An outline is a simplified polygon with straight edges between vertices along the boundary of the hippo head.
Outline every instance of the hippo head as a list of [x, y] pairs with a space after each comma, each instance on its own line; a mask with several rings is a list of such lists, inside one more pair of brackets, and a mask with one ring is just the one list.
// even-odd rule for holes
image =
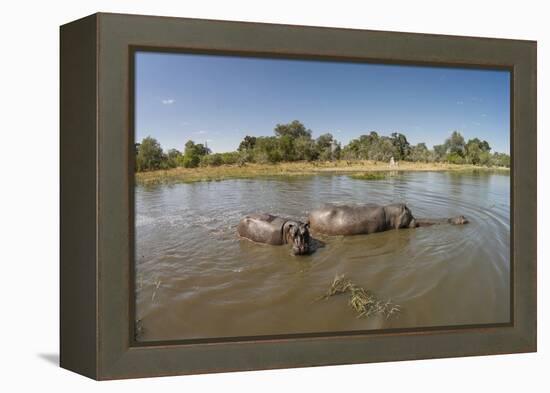
[[469, 221], [462, 215], [458, 216], [452, 217], [448, 219], [448, 222], [453, 225], [461, 225], [469, 223]]
[[308, 223], [294, 222], [289, 222], [285, 225], [286, 227], [286, 237], [287, 243], [292, 244], [292, 255], [302, 255], [309, 254], [310, 250], [310, 242], [309, 225]]
[[403, 228], [413, 228], [417, 226], [417, 223], [410, 209], [404, 204], [393, 204], [385, 207], [387, 217], [389, 218], [389, 226], [396, 229]]
[[412, 214], [411, 210], [405, 205], [404, 204], [404, 208], [399, 218], [400, 224], [399, 228], [413, 228], [417, 227], [417, 223], [416, 220]]

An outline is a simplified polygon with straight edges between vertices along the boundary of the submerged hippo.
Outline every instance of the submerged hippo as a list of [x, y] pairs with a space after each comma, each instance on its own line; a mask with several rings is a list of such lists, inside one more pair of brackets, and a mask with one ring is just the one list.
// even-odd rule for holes
[[314, 231], [329, 235], [346, 235], [367, 234], [385, 231], [392, 229], [411, 228], [448, 223], [456, 225], [466, 224], [469, 221], [463, 216], [441, 219], [416, 219], [406, 205], [401, 203], [397, 203], [384, 206], [374, 204], [360, 205], [345, 205], [341, 206], [331, 205], [326, 205], [320, 208], [313, 210], [309, 215], [309, 223]]
[[254, 214], [244, 217], [240, 222], [237, 229], [239, 235], [255, 242], [275, 245], [292, 244], [292, 253], [295, 255], [302, 255], [310, 253], [310, 244], [309, 225], [298, 221], [283, 218], [267, 214]]
[[453, 217], [449, 218], [443, 218], [421, 219], [416, 219], [416, 226], [418, 227], [436, 225], [440, 224], [463, 225], [470, 222], [462, 215]]

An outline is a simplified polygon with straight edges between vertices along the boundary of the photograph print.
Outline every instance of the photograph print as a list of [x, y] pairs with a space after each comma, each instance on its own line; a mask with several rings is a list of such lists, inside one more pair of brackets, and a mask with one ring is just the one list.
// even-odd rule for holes
[[440, 329], [507, 324], [511, 323], [510, 174], [510, 71], [505, 69], [369, 63], [348, 61], [251, 57], [239, 55], [164, 52], [147, 49], [133, 52], [134, 184], [134, 333], [136, 342], [277, 337], [288, 335], [322, 335], [415, 329]]

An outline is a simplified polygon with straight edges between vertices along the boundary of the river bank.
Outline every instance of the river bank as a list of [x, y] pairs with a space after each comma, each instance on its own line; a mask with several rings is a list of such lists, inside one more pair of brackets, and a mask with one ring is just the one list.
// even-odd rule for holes
[[[213, 166], [194, 168], [187, 168], [179, 167], [166, 170], [161, 170], [136, 173], [135, 180], [138, 185], [148, 185], [170, 183], [188, 183], [204, 181], [217, 181], [229, 179], [236, 179], [281, 176], [301, 176], [328, 173], [340, 173], [354, 175], [360, 174], [375, 173], [381, 174], [390, 171], [490, 171], [509, 172], [509, 168], [497, 167], [489, 167], [470, 165], [462, 165], [443, 163], [399, 162], [399, 166], [391, 167], [386, 163], [370, 161], [349, 161], [342, 160], [330, 162], [288, 162], [273, 164], [264, 164], [248, 163], [242, 166], [232, 165]], [[383, 178], [383, 176], [373, 176], [372, 180]], [[364, 178], [369, 180], [369, 175]]]

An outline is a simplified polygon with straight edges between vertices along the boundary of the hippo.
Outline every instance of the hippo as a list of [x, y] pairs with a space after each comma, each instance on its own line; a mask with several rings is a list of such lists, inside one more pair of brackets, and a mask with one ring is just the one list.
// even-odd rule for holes
[[413, 228], [424, 226], [443, 224], [461, 225], [469, 222], [464, 216], [459, 216], [450, 218], [434, 219], [416, 219], [408, 207], [402, 203], [396, 203], [384, 206], [374, 204], [356, 205], [326, 205], [320, 208], [313, 210], [309, 215], [309, 223], [312, 230], [328, 235], [348, 235], [367, 234], [385, 231], [392, 229]]
[[427, 226], [444, 224], [459, 225], [463, 225], [469, 223], [468, 219], [462, 215], [448, 218], [417, 219], [416, 220], [416, 227], [420, 227]]
[[238, 224], [237, 231], [240, 236], [255, 242], [276, 245], [292, 244], [292, 255], [305, 255], [310, 253], [310, 243], [309, 224], [264, 213], [262, 214], [253, 214], [245, 216]]

